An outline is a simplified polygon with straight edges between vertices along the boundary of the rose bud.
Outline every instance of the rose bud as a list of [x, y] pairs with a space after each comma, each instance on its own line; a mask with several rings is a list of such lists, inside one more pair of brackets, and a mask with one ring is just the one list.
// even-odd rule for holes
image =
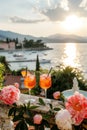
[[15, 82], [14, 85], [16, 88], [19, 88], [19, 83]]
[[53, 95], [54, 99], [59, 99], [60, 97], [60, 92], [58, 91], [54, 92]]
[[41, 124], [42, 119], [42, 115], [41, 114], [37, 114], [33, 117], [34, 123], [35, 124]]

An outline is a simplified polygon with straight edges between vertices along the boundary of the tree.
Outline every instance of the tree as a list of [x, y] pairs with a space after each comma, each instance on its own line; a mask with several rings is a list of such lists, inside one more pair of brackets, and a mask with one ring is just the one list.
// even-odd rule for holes
[[9, 38], [6, 38], [6, 43], [9, 43]]
[[36, 63], [36, 69], [35, 73], [36, 77], [36, 85], [34, 89], [31, 91], [36, 95], [38, 95], [41, 91], [41, 89], [39, 85], [40, 73], [40, 67], [39, 56], [37, 54]]
[[15, 41], [15, 48], [17, 48], [18, 42], [18, 38], [16, 38]]
[[39, 48], [37, 47], [42, 48], [46, 48], [46, 44], [45, 46], [44, 43], [41, 41], [43, 40], [39, 40], [35, 41], [33, 39], [27, 40], [25, 37], [23, 42], [24, 44], [23, 43], [24, 48]]
[[40, 70], [40, 66], [39, 57], [37, 54], [36, 65], [36, 71], [39, 71]]

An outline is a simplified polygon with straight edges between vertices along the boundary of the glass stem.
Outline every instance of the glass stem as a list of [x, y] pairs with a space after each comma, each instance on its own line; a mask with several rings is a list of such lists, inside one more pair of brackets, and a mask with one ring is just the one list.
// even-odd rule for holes
[[47, 89], [45, 89], [45, 98], [47, 98]]
[[31, 95], [31, 89], [29, 87], [29, 95]]

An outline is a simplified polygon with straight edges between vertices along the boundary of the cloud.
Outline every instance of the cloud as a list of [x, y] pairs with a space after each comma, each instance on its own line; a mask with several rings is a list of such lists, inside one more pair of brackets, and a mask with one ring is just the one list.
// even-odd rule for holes
[[81, 1], [80, 7], [81, 7], [87, 10], [87, 0], [82, 0], [82, 3]]
[[75, 14], [80, 17], [87, 17], [87, 11], [86, 13], [87, 5], [87, 0], [50, 0], [50, 4], [48, 0], [49, 5], [48, 3], [48, 5], [49, 6], [43, 9], [39, 8], [40, 13], [44, 15], [49, 18], [50, 21], [63, 21], [68, 15]]
[[[10, 0], [7, 1], [10, 3], [6, 3], [6, 0], [3, 0], [2, 4], [0, 4], [1, 5], [0, 12], [3, 12], [0, 15], [1, 18], [7, 18], [5, 19], [6, 21], [8, 17], [10, 17], [10, 21], [16, 23], [35, 23], [42, 22], [47, 20], [48, 23], [48, 20], [53, 22], [60, 21], [60, 22], [64, 20], [68, 15], [70, 15], [74, 14], [80, 17], [87, 17], [87, 0], [24, 0], [26, 1], [22, 0], [16, 0], [13, 2]], [[29, 16], [29, 20], [28, 18]]]
[[44, 22], [46, 20], [44, 19], [39, 19], [33, 20], [25, 19], [20, 17], [14, 16], [15, 17], [11, 17], [10, 20], [11, 22], [16, 23], [33, 23]]
[[64, 20], [65, 16], [69, 13], [68, 12], [59, 7], [58, 7], [54, 9], [49, 9], [45, 11], [41, 11], [41, 13], [48, 17], [51, 21], [60, 21]]
[[[45, 16], [51, 21], [61, 21], [65, 19], [66, 15], [68, 15], [69, 14], [68, 9], [69, 11], [68, 4], [68, 0], [46, 0], [44, 3], [43, 7], [41, 6], [42, 7], [39, 6], [38, 8], [39, 12]], [[41, 4], [40, 1], [41, 0], [39, 0], [39, 4]]]
[[60, 7], [64, 9], [64, 10], [68, 10], [69, 9], [68, 6], [68, 0], [61, 0], [60, 5]]

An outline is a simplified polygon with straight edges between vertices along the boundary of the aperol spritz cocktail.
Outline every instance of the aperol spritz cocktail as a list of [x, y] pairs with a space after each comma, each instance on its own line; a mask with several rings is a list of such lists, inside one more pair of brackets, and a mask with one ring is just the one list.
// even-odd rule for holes
[[35, 75], [31, 74], [28, 74], [24, 79], [24, 86], [29, 89], [29, 95], [31, 90], [31, 89], [35, 87], [36, 83], [36, 79]]
[[40, 87], [45, 90], [45, 99], [47, 96], [47, 89], [51, 87], [52, 83], [51, 77], [50, 73], [49, 75], [47, 74], [43, 74], [41, 75], [40, 76]]

